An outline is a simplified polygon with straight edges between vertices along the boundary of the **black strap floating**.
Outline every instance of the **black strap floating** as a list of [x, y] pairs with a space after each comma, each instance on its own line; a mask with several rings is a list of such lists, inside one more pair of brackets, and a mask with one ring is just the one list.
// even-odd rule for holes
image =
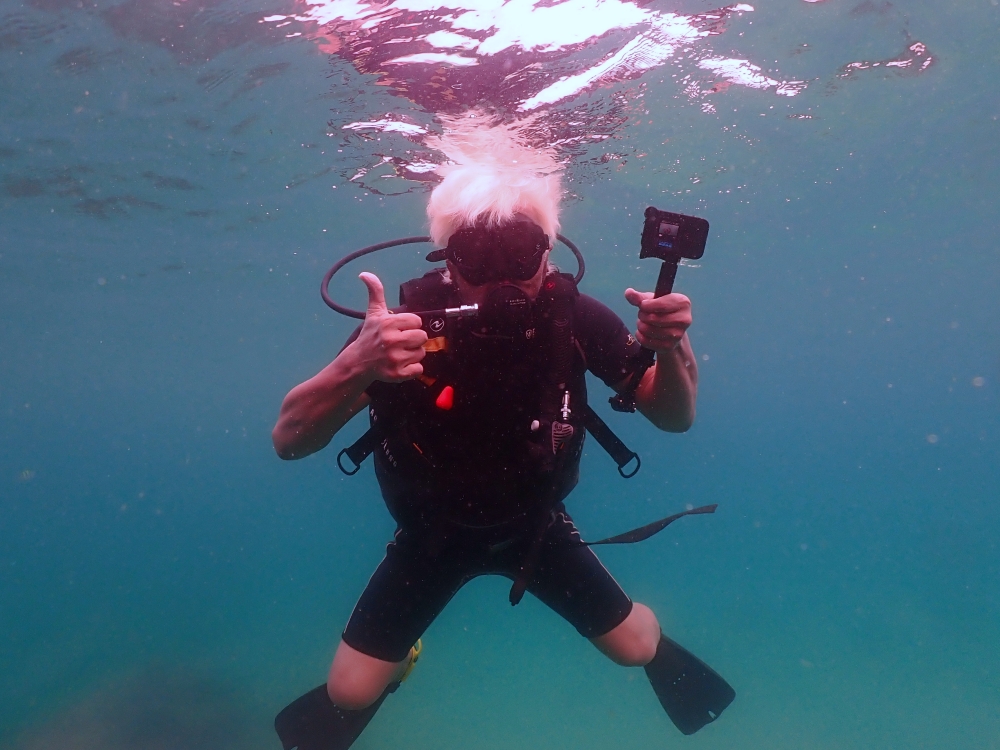
[[[565, 546], [588, 546], [638, 543], [655, 535], [680, 518], [690, 515], [713, 514], [717, 508], [717, 503], [686, 510], [624, 533], [611, 537], [593, 542], [582, 541]], [[544, 538], [554, 516], [550, 511], [543, 516], [543, 521], [535, 532], [531, 546], [522, 562], [519, 572], [513, 582], [509, 595], [509, 600], [512, 606], [516, 606], [521, 600], [537, 564], [537, 559], [544, 542]]]
[[619, 544], [630, 544], [643, 541], [658, 533], [675, 521], [684, 516], [702, 514], [713, 514], [717, 508], [717, 503], [683, 511], [627, 532], [601, 540], [593, 542], [580, 542], [580, 546], [589, 546]]

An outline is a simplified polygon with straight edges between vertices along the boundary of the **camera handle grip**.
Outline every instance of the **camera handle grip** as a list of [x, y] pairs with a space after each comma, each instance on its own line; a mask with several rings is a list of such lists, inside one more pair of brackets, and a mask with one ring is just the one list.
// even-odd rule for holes
[[678, 268], [678, 261], [667, 260], [662, 263], [659, 273], [655, 289], [654, 296], [658, 298], [671, 293]]
[[[646, 347], [642, 347], [636, 368], [628, 384], [623, 392], [610, 398], [609, 403], [614, 411], [625, 412], [632, 412], [636, 411], [635, 391], [645, 373], [655, 362], [655, 353]], [[667, 260], [662, 263], [655, 288], [654, 296], [658, 298], [671, 293], [678, 268], [678, 261]]]

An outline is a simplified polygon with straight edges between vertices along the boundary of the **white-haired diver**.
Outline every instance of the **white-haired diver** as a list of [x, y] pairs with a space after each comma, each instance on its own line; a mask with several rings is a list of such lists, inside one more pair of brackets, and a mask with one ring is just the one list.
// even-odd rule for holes
[[[409, 673], [419, 655], [421, 635], [465, 583], [480, 575], [504, 575], [551, 607], [618, 665], [644, 667], [664, 707], [682, 732], [691, 733], [710, 721], [732, 700], [731, 688], [709, 668], [665, 636], [652, 610], [630, 599], [579, 534], [562, 502], [578, 482], [588, 370], [617, 392], [629, 387], [643, 345], [656, 352], [655, 364], [643, 374], [633, 394], [639, 411], [661, 431], [685, 432], [694, 420], [698, 370], [687, 332], [693, 318], [687, 296], [625, 290], [625, 298], [639, 310], [636, 336], [607, 306], [578, 291], [572, 279], [547, 262], [559, 225], [560, 169], [551, 154], [527, 147], [503, 127], [457, 129], [436, 144], [451, 160], [428, 202], [430, 233], [447, 267], [403, 285], [400, 309], [388, 310], [381, 281], [372, 273], [360, 274], [369, 294], [366, 318], [334, 360], [316, 375], [292, 389], [284, 399], [272, 438], [279, 457], [297, 460], [322, 449], [353, 416], [367, 409], [378, 437], [374, 452], [377, 480], [398, 529], [347, 623], [324, 685], [304, 695], [280, 713], [275, 725], [286, 750], [347, 750], [385, 699]], [[481, 312], [474, 322], [430, 339], [415, 311], [462, 305], [478, 304]]]

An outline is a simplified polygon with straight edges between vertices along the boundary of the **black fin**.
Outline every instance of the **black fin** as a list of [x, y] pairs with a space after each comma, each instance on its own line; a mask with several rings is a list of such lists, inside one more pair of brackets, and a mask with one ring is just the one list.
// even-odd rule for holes
[[685, 735], [691, 735], [716, 719], [735, 698], [735, 690], [714, 670], [688, 651], [662, 634], [654, 659], [645, 666], [646, 674], [662, 706], [677, 728]]
[[397, 688], [399, 683], [392, 683], [370, 707], [355, 711], [350, 711], [339, 708], [329, 698], [325, 684], [318, 687], [301, 696], [286, 707], [276, 716], [274, 726], [285, 750], [347, 750], [367, 726], [389, 693]]

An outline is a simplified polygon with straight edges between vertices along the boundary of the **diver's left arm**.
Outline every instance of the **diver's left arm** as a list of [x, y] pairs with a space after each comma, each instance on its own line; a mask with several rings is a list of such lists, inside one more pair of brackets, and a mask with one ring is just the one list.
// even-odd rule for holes
[[674, 293], [657, 298], [651, 292], [639, 292], [629, 287], [625, 295], [630, 304], [638, 308], [637, 338], [642, 345], [656, 351], [656, 364], [646, 372], [635, 393], [637, 408], [649, 421], [661, 430], [673, 432], [684, 432], [694, 423], [698, 376], [696, 360], [687, 333], [692, 321], [691, 302], [685, 295]]

